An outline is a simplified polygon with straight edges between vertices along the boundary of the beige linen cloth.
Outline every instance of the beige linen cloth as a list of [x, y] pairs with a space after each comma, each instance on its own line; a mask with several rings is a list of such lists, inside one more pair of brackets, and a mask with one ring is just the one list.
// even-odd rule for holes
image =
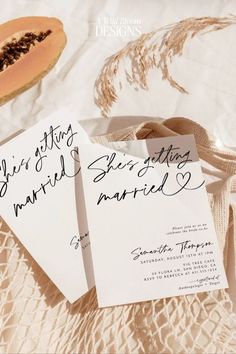
[[[208, 174], [214, 174], [218, 176], [216, 181], [207, 186], [210, 204], [229, 282], [229, 289], [163, 299], [122, 306], [98, 309], [95, 289], [93, 289], [71, 306], [12, 233], [2, 219], [0, 230], [1, 302], [0, 306], [1, 320], [0, 344], [2, 353], [118, 353], [175, 353], [193, 354], [200, 353], [236, 353], [236, 318], [233, 300], [236, 296], [236, 222], [236, 207], [231, 202], [231, 192], [236, 191], [236, 153], [220, 150], [215, 144], [214, 139], [209, 132], [193, 121], [182, 118], [171, 118], [160, 123], [156, 121], [147, 122], [121, 130], [105, 136], [93, 137], [94, 141], [102, 143], [108, 141], [151, 138], [179, 134], [194, 134], [200, 158], [208, 164], [203, 171]], [[230, 277], [228, 271], [231, 267]]]

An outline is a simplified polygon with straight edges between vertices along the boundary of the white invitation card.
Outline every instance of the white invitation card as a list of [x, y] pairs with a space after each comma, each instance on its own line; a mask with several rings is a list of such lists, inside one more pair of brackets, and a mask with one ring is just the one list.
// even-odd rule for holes
[[226, 288], [228, 285], [218, 244], [203, 177], [193, 135], [187, 135], [147, 140], [114, 142], [106, 145], [93, 144], [80, 146], [80, 160], [89, 226], [95, 277], [99, 306], [103, 307], [124, 304]]
[[42, 268], [70, 302], [73, 302], [89, 290], [94, 284], [88, 226], [85, 212], [83, 191], [81, 187], [81, 176], [78, 155], [78, 148], [81, 143], [90, 143], [87, 135], [76, 120], [71, 118], [72, 114], [65, 109], [55, 113], [9, 141], [0, 147], [0, 211], [1, 215], [18, 238]]

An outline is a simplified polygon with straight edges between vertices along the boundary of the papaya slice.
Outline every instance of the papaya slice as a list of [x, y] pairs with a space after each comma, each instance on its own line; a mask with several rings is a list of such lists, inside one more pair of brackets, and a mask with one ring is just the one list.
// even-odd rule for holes
[[66, 44], [66, 38], [61, 21], [55, 18], [43, 17], [24, 17], [12, 20], [0, 25], [0, 105], [13, 98], [17, 95], [31, 87], [44, 77], [56, 63]]

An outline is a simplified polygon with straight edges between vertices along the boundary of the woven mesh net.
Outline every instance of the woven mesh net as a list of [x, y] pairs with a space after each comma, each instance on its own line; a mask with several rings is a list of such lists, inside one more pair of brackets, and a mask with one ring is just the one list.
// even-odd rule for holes
[[[2, 219], [0, 225], [0, 262], [1, 296], [0, 311], [1, 315], [0, 338], [1, 353], [120, 353], [177, 353], [236, 353], [236, 316], [233, 310], [233, 302], [227, 290], [221, 290], [121, 306], [99, 309], [97, 305], [96, 292], [94, 288], [74, 304], [70, 305], [17, 239]], [[231, 178], [225, 180], [221, 190], [209, 196], [220, 246], [224, 255], [225, 267], [227, 272], [229, 267], [227, 254], [230, 248], [235, 247], [235, 216], [234, 207], [230, 205], [228, 196], [230, 192]], [[149, 130], [141, 128], [146, 135]]]

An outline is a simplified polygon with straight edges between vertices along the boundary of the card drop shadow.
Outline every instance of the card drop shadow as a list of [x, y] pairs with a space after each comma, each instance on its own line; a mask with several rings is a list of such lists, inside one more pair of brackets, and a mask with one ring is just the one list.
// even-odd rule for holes
[[79, 231], [79, 235], [82, 236], [88, 233], [87, 237], [81, 240], [80, 245], [81, 250], [83, 259], [84, 266], [88, 287], [89, 288], [93, 287], [94, 283], [94, 276], [93, 267], [92, 256], [89, 237], [89, 230], [86, 211], [85, 199], [83, 186], [81, 169], [79, 159], [79, 150], [76, 146], [78, 159], [74, 164], [74, 168], [75, 174], [79, 170], [74, 179], [75, 185], [75, 201], [77, 213], [77, 218]]

